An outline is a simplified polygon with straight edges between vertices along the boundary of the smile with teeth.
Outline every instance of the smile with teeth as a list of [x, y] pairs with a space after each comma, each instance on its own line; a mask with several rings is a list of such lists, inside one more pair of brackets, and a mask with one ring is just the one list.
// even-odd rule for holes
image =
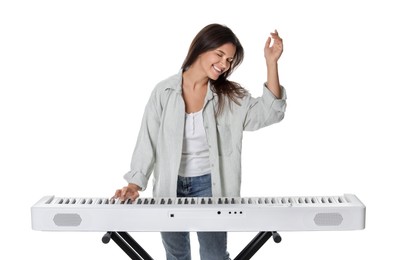
[[213, 69], [219, 73], [220, 74], [224, 72], [224, 69], [220, 69], [214, 65], [213, 64]]

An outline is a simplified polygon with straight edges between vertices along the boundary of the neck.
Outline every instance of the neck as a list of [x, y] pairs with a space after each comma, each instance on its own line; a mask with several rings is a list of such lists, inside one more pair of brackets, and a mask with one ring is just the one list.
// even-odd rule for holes
[[188, 87], [194, 89], [206, 87], [209, 80], [209, 79], [205, 74], [201, 73], [201, 70], [198, 70], [194, 68], [191, 66], [187, 71], [183, 72], [183, 87]]

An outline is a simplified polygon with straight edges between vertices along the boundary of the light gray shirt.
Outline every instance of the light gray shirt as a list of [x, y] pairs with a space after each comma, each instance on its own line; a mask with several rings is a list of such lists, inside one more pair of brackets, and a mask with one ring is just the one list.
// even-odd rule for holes
[[[123, 176], [127, 182], [137, 184], [144, 190], [152, 173], [154, 172], [153, 187], [153, 197], [176, 197], [178, 175], [181, 159], [183, 142], [185, 105], [182, 95], [182, 70], [180, 72], [157, 84], [152, 93], [145, 109], [136, 145], [132, 157], [130, 170]], [[262, 96], [257, 98], [247, 95], [239, 100], [240, 105], [226, 101], [223, 113], [216, 117], [215, 112], [218, 102], [218, 96], [213, 93], [209, 84], [203, 109], [203, 117], [209, 149], [209, 154], [211, 166], [212, 192], [214, 197], [239, 197], [241, 184], [241, 154], [243, 131], [253, 131], [278, 122], [283, 119], [286, 106], [286, 95], [285, 90], [282, 86], [282, 99], [277, 99], [264, 84]]]

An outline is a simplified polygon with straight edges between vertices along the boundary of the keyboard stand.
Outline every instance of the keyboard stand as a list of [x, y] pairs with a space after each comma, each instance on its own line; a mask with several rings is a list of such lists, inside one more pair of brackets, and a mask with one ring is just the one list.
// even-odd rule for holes
[[[106, 244], [112, 239], [132, 260], [154, 260], [127, 232], [120, 232], [108, 231], [102, 238], [102, 242]], [[259, 232], [250, 242], [233, 260], [248, 260], [272, 237], [275, 242], [277, 243], [281, 242], [281, 236], [277, 232], [266, 231], [264, 232]]]
[[234, 259], [235, 260], [247, 260], [251, 259], [254, 254], [272, 237], [273, 237], [273, 239], [276, 243], [280, 243], [281, 241], [281, 236], [276, 232], [264, 231], [266, 232], [259, 232], [250, 242]]
[[154, 260], [127, 232], [114, 232], [110, 231], [105, 234], [102, 238], [102, 242], [106, 244], [109, 243], [110, 239], [111, 239], [133, 260]]

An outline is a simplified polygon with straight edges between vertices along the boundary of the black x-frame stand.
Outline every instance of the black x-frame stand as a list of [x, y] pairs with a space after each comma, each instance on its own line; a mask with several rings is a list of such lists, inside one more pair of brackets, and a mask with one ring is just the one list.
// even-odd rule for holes
[[[122, 232], [108, 231], [102, 238], [102, 242], [106, 244], [112, 239], [132, 260], [154, 260], [127, 232]], [[250, 242], [233, 260], [247, 260], [251, 259], [254, 254], [272, 237], [275, 242], [277, 243], [281, 242], [281, 236], [277, 232], [273, 231], [264, 231], [258, 233]]]

